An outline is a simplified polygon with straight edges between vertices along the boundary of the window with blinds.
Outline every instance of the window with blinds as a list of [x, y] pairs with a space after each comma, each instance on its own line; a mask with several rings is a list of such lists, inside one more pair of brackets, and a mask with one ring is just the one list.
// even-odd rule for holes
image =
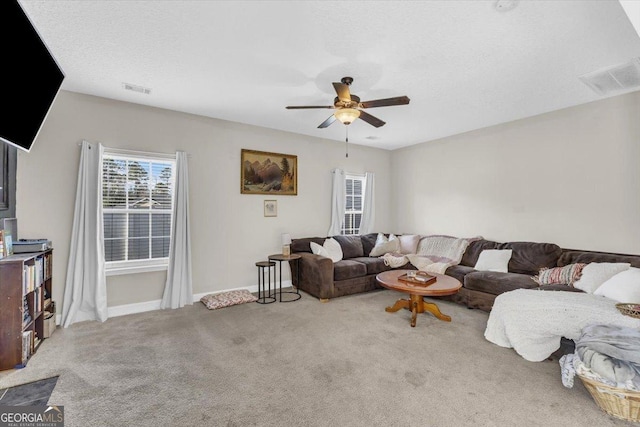
[[364, 177], [351, 176], [347, 175], [345, 181], [345, 214], [342, 232], [343, 235], [359, 234], [360, 225], [362, 217], [363, 209], [364, 185]]
[[105, 153], [103, 157], [103, 176], [102, 185], [103, 193], [104, 247], [107, 269], [147, 264], [154, 265], [167, 264], [171, 237], [175, 161], [169, 159], [117, 155]]

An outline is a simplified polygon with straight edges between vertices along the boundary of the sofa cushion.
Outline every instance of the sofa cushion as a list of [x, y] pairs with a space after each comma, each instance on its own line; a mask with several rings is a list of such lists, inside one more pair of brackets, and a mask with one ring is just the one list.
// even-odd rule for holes
[[525, 274], [537, 274], [541, 268], [546, 267], [551, 268], [556, 266], [562, 250], [558, 245], [550, 243], [522, 242], [511, 242], [501, 244], [499, 249], [513, 249], [513, 254], [509, 263], [509, 272]]
[[362, 235], [360, 236], [363, 247], [363, 253], [367, 256], [368, 256], [375, 245], [378, 233], [368, 233], [370, 234]]
[[466, 266], [460, 265], [455, 265], [448, 268], [445, 273], [447, 275], [453, 277], [462, 283], [464, 283], [464, 277], [468, 274], [472, 272], [477, 271], [474, 268]]
[[527, 288], [536, 288], [539, 286], [532, 280], [530, 275], [511, 273], [484, 271], [478, 271], [467, 274], [464, 278], [464, 287], [468, 289], [487, 293], [497, 295], [516, 289]]
[[343, 259], [348, 259], [365, 256], [361, 239], [359, 235], [340, 235], [332, 237], [341, 245], [343, 255]]
[[310, 246], [310, 242], [313, 242], [321, 246], [324, 244], [325, 238], [323, 237], [311, 237], [313, 238], [292, 239], [291, 248], [291, 252], [295, 253], [296, 252], [303, 252], [312, 253]]
[[367, 266], [363, 263], [351, 260], [346, 260], [344, 259], [335, 263], [334, 264], [334, 280], [337, 281], [345, 280], [359, 277], [367, 275]]
[[358, 257], [350, 260], [355, 261], [364, 264], [366, 267], [366, 275], [376, 274], [393, 269], [386, 265], [383, 258], [371, 257]]
[[578, 263], [606, 262], [611, 263], [628, 263], [633, 267], [640, 268], [640, 256], [636, 255], [631, 255], [608, 253], [586, 251], [570, 250], [564, 250], [558, 260], [557, 265], [562, 267], [569, 264]]
[[501, 244], [497, 242], [481, 239], [479, 240], [471, 241], [467, 247], [464, 253], [460, 264], [464, 266], [472, 267], [476, 264], [481, 252], [486, 249], [498, 249]]

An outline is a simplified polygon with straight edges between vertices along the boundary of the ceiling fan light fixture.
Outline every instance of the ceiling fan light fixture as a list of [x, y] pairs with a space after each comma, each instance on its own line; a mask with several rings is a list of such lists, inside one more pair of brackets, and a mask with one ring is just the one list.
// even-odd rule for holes
[[360, 117], [360, 111], [356, 109], [352, 108], [341, 108], [334, 113], [334, 116], [341, 122], [346, 125], [351, 124], [355, 120]]

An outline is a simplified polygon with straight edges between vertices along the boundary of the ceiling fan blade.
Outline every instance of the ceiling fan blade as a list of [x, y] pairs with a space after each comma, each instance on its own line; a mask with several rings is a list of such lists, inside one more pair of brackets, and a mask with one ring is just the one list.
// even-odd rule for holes
[[331, 115], [331, 116], [318, 126], [318, 128], [325, 128], [331, 125], [336, 119], [337, 118], [333, 115]]
[[400, 105], [404, 105], [409, 104], [410, 100], [407, 96], [398, 97], [383, 99], [374, 100], [362, 102], [360, 105], [361, 108], [368, 108], [379, 107]]
[[286, 109], [332, 109], [335, 107], [333, 106], [287, 106]]
[[348, 103], [351, 102], [351, 96], [349, 88], [349, 86], [345, 84], [337, 82], [332, 83], [340, 101]]
[[382, 126], [386, 124], [387, 123], [369, 114], [364, 111], [360, 110], [360, 114], [359, 118], [377, 128]]

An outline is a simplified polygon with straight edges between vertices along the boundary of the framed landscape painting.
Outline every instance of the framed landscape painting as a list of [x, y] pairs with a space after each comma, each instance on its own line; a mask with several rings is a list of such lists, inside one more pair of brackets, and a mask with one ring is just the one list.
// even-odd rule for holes
[[297, 156], [285, 154], [265, 152], [242, 149], [241, 154], [241, 194], [282, 195], [297, 195]]

